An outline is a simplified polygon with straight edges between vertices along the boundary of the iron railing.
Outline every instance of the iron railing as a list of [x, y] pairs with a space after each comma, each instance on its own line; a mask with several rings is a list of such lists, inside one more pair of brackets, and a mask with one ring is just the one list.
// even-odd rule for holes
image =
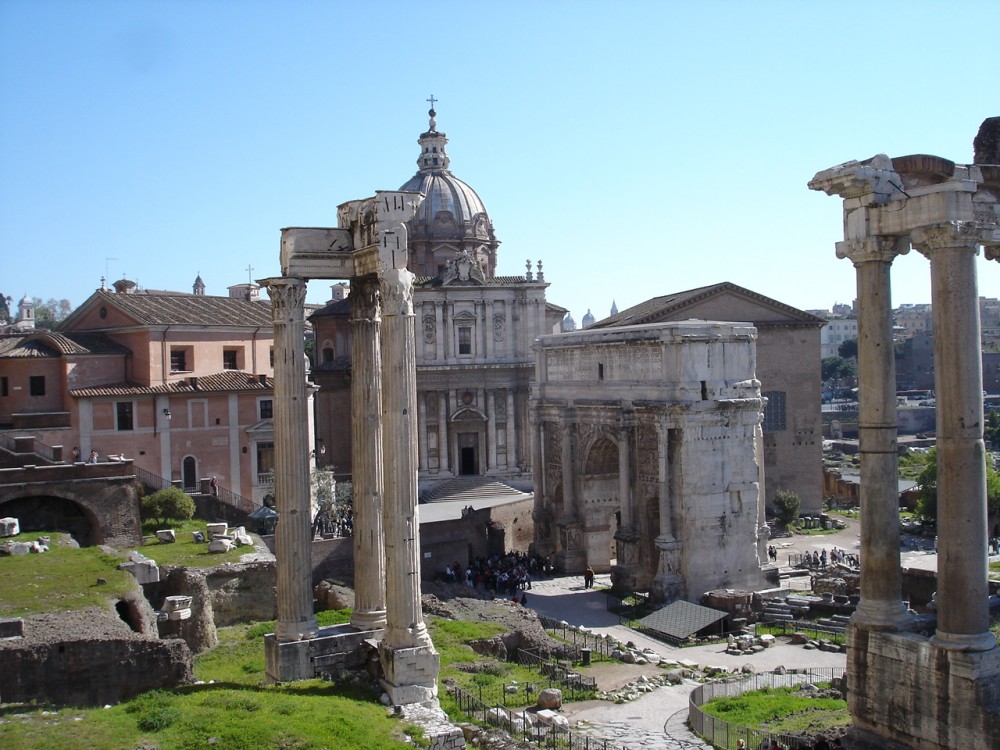
[[613, 639], [608, 639], [602, 636], [584, 632], [566, 623], [542, 616], [538, 616], [540, 623], [545, 630], [561, 640], [576, 647], [573, 661], [578, 662], [582, 660], [582, 654], [581, 649], [590, 649], [592, 660], [608, 660], [612, 658], [611, 654], [617, 645]]
[[793, 687], [809, 683], [830, 682], [844, 677], [844, 668], [813, 668], [796, 672], [790, 672], [785, 674], [767, 673], [745, 675], [737, 678], [714, 681], [696, 687], [689, 696], [689, 707], [688, 722], [693, 731], [720, 750], [735, 750], [741, 739], [747, 748], [770, 747], [769, 743], [774, 740], [789, 750], [806, 750], [812, 747], [812, 743], [799, 736], [776, 733], [744, 726], [723, 720], [703, 711], [701, 706], [717, 698], [738, 696], [746, 692], [768, 688]]
[[526, 711], [512, 711], [502, 706], [492, 706], [474, 695], [458, 687], [448, 688], [460, 711], [479, 723], [501, 728], [516, 740], [532, 743], [541, 748], [560, 748], [560, 750], [628, 750], [625, 746], [605, 740], [597, 739], [575, 732], [564, 726], [542, 724], [537, 718]]
[[[251, 513], [260, 507], [251, 500], [235, 493], [228, 489], [220, 486], [217, 490], [217, 498], [223, 503], [245, 513]], [[171, 481], [133, 465], [136, 476], [144, 485], [155, 491], [173, 486]], [[195, 488], [184, 488], [190, 494], [199, 494]]]

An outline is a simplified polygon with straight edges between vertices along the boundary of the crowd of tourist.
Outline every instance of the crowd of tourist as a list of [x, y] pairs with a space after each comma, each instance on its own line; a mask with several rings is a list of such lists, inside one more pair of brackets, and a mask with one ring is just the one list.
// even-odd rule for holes
[[457, 561], [447, 566], [439, 578], [445, 582], [460, 584], [499, 596], [511, 597], [526, 604], [526, 597], [523, 592], [531, 589], [532, 578], [548, 577], [554, 572], [549, 558], [514, 551], [510, 551], [505, 555], [494, 555], [488, 558], [477, 557], [464, 567]]
[[351, 537], [353, 532], [353, 509], [351, 503], [339, 503], [319, 512], [314, 520], [313, 527], [314, 536], [335, 537]]
[[808, 552], [803, 553], [801, 564], [807, 567], [814, 568], [824, 568], [830, 565], [843, 564], [855, 569], [860, 569], [860, 560], [858, 555], [849, 553], [834, 546], [829, 553], [824, 547], [818, 552], [814, 550], [811, 554]]

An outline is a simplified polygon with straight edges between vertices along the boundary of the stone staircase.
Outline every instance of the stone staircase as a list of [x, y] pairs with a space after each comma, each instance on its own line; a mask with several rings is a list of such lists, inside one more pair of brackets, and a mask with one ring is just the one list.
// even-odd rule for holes
[[469, 503], [477, 500], [501, 498], [520, 499], [526, 498], [531, 495], [522, 492], [509, 485], [497, 480], [479, 476], [473, 477], [458, 477], [443, 482], [420, 494], [420, 503], [451, 502], [459, 501]]
[[767, 600], [762, 618], [763, 622], [786, 621], [793, 621], [795, 617], [792, 610], [786, 602], [782, 600]]

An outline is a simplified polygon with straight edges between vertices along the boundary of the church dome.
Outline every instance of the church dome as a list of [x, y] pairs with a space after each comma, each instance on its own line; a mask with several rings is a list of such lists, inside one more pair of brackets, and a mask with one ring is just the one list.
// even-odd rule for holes
[[482, 201], [474, 189], [449, 171], [450, 159], [445, 151], [448, 140], [445, 134], [436, 130], [436, 112], [432, 108], [429, 112], [430, 122], [428, 131], [421, 134], [418, 140], [421, 150], [417, 160], [418, 172], [400, 187], [401, 191], [421, 192], [426, 197], [414, 216], [409, 222], [410, 270], [419, 275], [436, 277], [459, 252], [466, 251], [480, 263], [485, 276], [491, 277], [495, 275], [497, 242], [490, 218]]

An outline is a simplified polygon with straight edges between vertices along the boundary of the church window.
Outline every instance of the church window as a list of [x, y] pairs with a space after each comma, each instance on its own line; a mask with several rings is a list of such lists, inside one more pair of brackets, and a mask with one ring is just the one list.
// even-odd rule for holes
[[322, 351], [323, 359], [323, 363], [332, 363], [334, 359], [334, 349], [331, 347], [324, 347]]
[[270, 368], [274, 369], [274, 349], [272, 346], [269, 351], [269, 364]]
[[130, 401], [123, 401], [121, 402], [116, 402], [116, 422], [117, 430], [122, 431], [129, 431], [133, 430], [133, 403]]
[[432, 149], [433, 154], [434, 153], [437, 153], [437, 148], [435, 145]]
[[458, 353], [467, 355], [472, 353], [472, 331], [471, 327], [465, 326], [458, 327], [458, 336], [459, 340]]
[[258, 442], [256, 445], [258, 484], [269, 484], [271, 481], [266, 481], [259, 475], [265, 475], [272, 471], [274, 467], [274, 446], [273, 442]]
[[598, 363], [598, 380], [603, 382], [604, 378], [604, 364], [602, 363]]
[[0, 397], [8, 397], [8, 376], [0, 376]]
[[238, 349], [224, 349], [223, 354], [223, 370], [235, 370], [239, 369], [238, 360]]
[[768, 400], [764, 410], [764, 416], [762, 428], [766, 432], [782, 431], [786, 429], [786, 409], [785, 392], [779, 391], [762, 392], [762, 396]]
[[433, 165], [437, 166], [438, 164], [438, 158], [436, 157], [434, 157], [432, 161], [433, 161]]
[[45, 376], [29, 376], [29, 392], [31, 396], [45, 396]]

